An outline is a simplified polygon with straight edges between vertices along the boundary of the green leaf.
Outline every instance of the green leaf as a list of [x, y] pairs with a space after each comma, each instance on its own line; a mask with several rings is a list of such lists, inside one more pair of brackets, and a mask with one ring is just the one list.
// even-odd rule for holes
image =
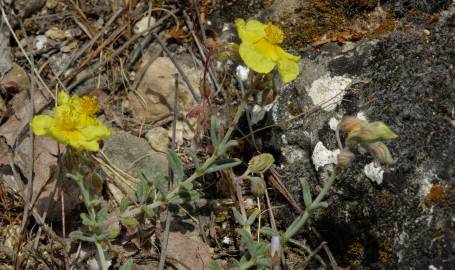
[[261, 227], [260, 232], [261, 234], [272, 237], [273, 236], [279, 235], [278, 234], [278, 232], [269, 227], [265, 226], [266, 227]]
[[211, 260], [208, 265], [209, 269], [212, 270], [222, 270], [221, 266], [218, 261], [214, 260]]
[[196, 153], [192, 150], [194, 149], [189, 148], [185, 148], [185, 153], [189, 156], [191, 157], [192, 161], [195, 166], [195, 168], [198, 168], [199, 166], [199, 160]]
[[129, 206], [129, 198], [127, 197], [123, 197], [121, 201], [119, 206], [120, 210], [121, 213], [125, 212]]
[[238, 232], [241, 237], [242, 241], [247, 244], [248, 243], [253, 242], [251, 243], [256, 243], [253, 239], [250, 232], [249, 232], [245, 229], [241, 228], [243, 229], [239, 229]]
[[301, 176], [300, 181], [302, 188], [303, 195], [304, 201], [306, 207], [310, 207], [312, 203], [312, 197], [309, 184], [306, 178]]
[[149, 195], [149, 185], [147, 179], [144, 177], [140, 177], [139, 183], [137, 184], [136, 193], [137, 196], [140, 204], [142, 204], [146, 203]]
[[142, 205], [141, 208], [144, 212], [144, 213], [147, 218], [151, 218], [155, 216], [155, 212], [154, 208], [152, 208], [146, 205]]
[[267, 268], [271, 267], [271, 261], [267, 258], [261, 258], [256, 261], [256, 265], [259, 267], [269, 267]]
[[212, 144], [215, 150], [216, 149], [217, 149], [220, 143], [220, 140], [218, 130], [218, 125], [216, 116], [212, 115], [211, 120], [211, 124], [210, 133]]
[[239, 159], [235, 158], [236, 159], [230, 159], [218, 160], [213, 163], [209, 166], [205, 172], [207, 174], [223, 170], [231, 168], [241, 164], [241, 162]]
[[108, 215], [108, 211], [107, 208], [101, 208], [98, 212], [96, 216], [97, 223], [98, 222], [102, 222], [106, 220]]
[[180, 182], [183, 180], [184, 174], [184, 169], [182, 164], [175, 151], [171, 149], [167, 149], [166, 152], [167, 158], [169, 162], [169, 164], [174, 174], [174, 181], [176, 182]]
[[133, 268], [133, 261], [132, 259], [128, 259], [120, 268], [120, 270], [132, 270]]
[[236, 208], [232, 207], [233, 214], [235, 219], [240, 225], [244, 226], [245, 222], [245, 221], [242, 216], [241, 214]]
[[122, 224], [124, 224], [126, 226], [137, 226], [139, 223], [137, 219], [133, 217], [129, 217], [131, 218], [127, 218], [123, 220], [122, 219]]
[[120, 232], [117, 228], [113, 228], [112, 230], [111, 228], [110, 235], [109, 234], [108, 238], [113, 239], [114, 239], [118, 236]]
[[254, 222], [256, 218], [259, 213], [259, 209], [256, 208], [251, 214], [248, 218], [246, 224], [246, 225], [251, 226]]
[[168, 203], [171, 204], [175, 205], [179, 205], [183, 203], [183, 199], [178, 195], [176, 195], [168, 199]]
[[95, 240], [101, 241], [102, 240], [106, 240], [104, 239], [110, 238], [110, 237], [112, 233], [111, 231], [105, 231], [98, 234], [99, 235], [94, 236]]
[[92, 237], [85, 236], [81, 231], [74, 231], [69, 234], [69, 237], [81, 240], [82, 241], [90, 242], [94, 242], [97, 240]]
[[81, 213], [80, 216], [82, 220], [82, 224], [88, 226], [93, 226], [94, 222], [87, 216], [87, 213]]
[[182, 183], [181, 187], [187, 191], [189, 191], [193, 190], [193, 184], [190, 182], [182, 182]]

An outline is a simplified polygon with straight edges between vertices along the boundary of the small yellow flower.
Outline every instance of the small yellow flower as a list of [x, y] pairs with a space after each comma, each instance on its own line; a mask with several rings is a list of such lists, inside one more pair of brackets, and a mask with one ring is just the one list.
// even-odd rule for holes
[[270, 23], [266, 25], [256, 20], [250, 20], [246, 22], [242, 19], [236, 19], [235, 24], [236, 24], [239, 36], [242, 41], [239, 48], [239, 52], [242, 59], [249, 68], [259, 73], [270, 73], [276, 65], [278, 67], [278, 71], [284, 83], [286, 83], [295, 79], [299, 74], [299, 65], [300, 57], [285, 52], [278, 44], [282, 43], [284, 39], [284, 34], [280, 28]]
[[58, 94], [57, 101], [57, 107], [48, 115], [38, 115], [33, 118], [31, 124], [32, 129], [35, 135], [40, 136], [44, 135], [50, 137], [63, 144], [67, 144], [76, 149], [83, 149], [95, 152], [99, 150], [99, 146], [98, 141], [109, 136], [111, 132], [102, 122], [95, 118], [95, 114], [100, 110], [97, 102], [96, 97], [90, 98], [86, 96], [81, 97], [75, 96], [69, 97], [63, 90]]

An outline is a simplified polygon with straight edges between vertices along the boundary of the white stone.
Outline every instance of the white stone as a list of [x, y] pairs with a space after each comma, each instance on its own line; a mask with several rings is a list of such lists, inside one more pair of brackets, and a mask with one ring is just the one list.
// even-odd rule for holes
[[333, 111], [336, 107], [341, 102], [345, 91], [352, 81], [352, 78], [345, 76], [336, 76], [332, 77], [328, 74], [325, 75], [316, 80], [312, 82], [311, 87], [307, 91], [314, 104], [322, 107], [326, 111]]
[[[146, 30], [150, 27], [154, 25], [156, 23], [156, 19], [152, 16], [145, 16], [136, 23], [133, 28], [133, 32], [136, 34], [142, 33], [142, 35], [148, 34], [146, 33], [148, 32], [141, 33]], [[150, 21], [150, 25], [149, 23]]]
[[246, 81], [248, 79], [249, 71], [250, 71], [249, 68], [246, 67], [242, 65], [238, 65], [236, 69], [236, 74], [238, 78], [242, 81]]
[[340, 121], [341, 120], [335, 119], [337, 118], [332, 117], [329, 121], [328, 123], [330, 128], [335, 131], [336, 131], [338, 125]]
[[324, 167], [326, 165], [333, 164], [337, 164], [337, 157], [339, 153], [339, 149], [333, 151], [329, 150], [324, 146], [322, 142], [318, 142], [315, 147], [313, 151], [312, 158], [313, 163], [317, 171], [320, 167]]
[[381, 166], [377, 163], [375, 162], [371, 162], [364, 167], [364, 172], [367, 177], [371, 180], [375, 182], [379, 185], [382, 184], [383, 180], [383, 175], [384, 171]]
[[39, 35], [35, 37], [35, 46], [37, 50], [39, 50], [43, 49], [46, 44], [48, 39], [47, 38], [45, 35]]

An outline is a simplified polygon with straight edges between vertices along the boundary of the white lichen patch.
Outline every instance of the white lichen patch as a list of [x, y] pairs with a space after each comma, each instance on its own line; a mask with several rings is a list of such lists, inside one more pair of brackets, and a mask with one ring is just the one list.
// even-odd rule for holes
[[316, 80], [312, 82], [311, 87], [307, 90], [308, 94], [312, 100], [313, 104], [321, 106], [325, 111], [333, 111], [336, 107], [341, 102], [345, 91], [352, 81], [352, 78], [345, 76], [336, 76], [332, 77], [328, 74], [325, 75]]
[[339, 149], [333, 151], [329, 150], [324, 146], [322, 142], [318, 142], [315, 147], [313, 151], [312, 158], [313, 163], [317, 171], [320, 167], [324, 167], [326, 165], [333, 164], [337, 164], [337, 157], [339, 153]]
[[248, 77], [250, 71], [248, 67], [242, 65], [238, 65], [236, 69], [236, 75], [240, 80], [245, 81], [249, 78]]
[[360, 111], [359, 111], [356, 116], [358, 118], [365, 121], [369, 121], [368, 120], [364, 112]]
[[383, 180], [383, 175], [384, 171], [382, 167], [376, 162], [371, 162], [364, 167], [364, 172], [367, 177], [371, 180], [375, 182], [379, 185], [382, 184]]

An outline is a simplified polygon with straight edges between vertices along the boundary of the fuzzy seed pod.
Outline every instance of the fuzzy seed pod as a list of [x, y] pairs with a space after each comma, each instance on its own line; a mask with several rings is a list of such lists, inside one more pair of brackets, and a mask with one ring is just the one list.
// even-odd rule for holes
[[358, 136], [361, 142], [374, 142], [388, 140], [396, 139], [398, 137], [387, 125], [380, 121], [370, 123], [364, 127], [359, 131]]

